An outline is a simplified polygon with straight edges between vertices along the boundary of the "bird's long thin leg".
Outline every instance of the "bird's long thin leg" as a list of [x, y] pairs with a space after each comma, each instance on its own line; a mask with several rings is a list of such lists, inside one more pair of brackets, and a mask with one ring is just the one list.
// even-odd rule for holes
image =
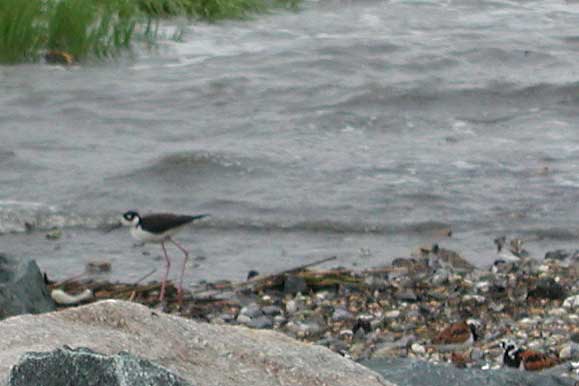
[[164, 242], [161, 243], [162, 250], [163, 250], [166, 263], [166, 270], [162, 281], [160, 294], [159, 299], [160, 302], [162, 302], [165, 293], [166, 283], [170, 269], [171, 263], [169, 258], [165, 247]]
[[178, 248], [182, 251], [184, 255], [184, 259], [180, 276], [178, 291], [178, 301], [180, 302], [182, 301], [183, 285], [184, 274], [189, 256], [189, 255], [188, 251], [174, 240], [172, 238], [168, 239]]

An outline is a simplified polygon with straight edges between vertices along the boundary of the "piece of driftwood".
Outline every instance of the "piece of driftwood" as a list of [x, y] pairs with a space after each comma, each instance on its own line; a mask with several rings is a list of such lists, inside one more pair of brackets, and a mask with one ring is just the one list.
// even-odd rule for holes
[[304, 271], [308, 268], [330, 261], [335, 260], [337, 256], [332, 256], [298, 266], [265, 276], [260, 275], [253, 277], [246, 281], [237, 284], [233, 286], [236, 289], [250, 289], [253, 291], [260, 291], [265, 289], [278, 287], [283, 285], [285, 278], [289, 275]]

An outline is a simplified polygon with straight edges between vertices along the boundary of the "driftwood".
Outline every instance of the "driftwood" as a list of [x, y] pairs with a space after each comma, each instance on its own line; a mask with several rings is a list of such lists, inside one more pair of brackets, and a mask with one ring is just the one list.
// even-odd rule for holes
[[[207, 288], [191, 291], [185, 291], [183, 301], [197, 307], [224, 305], [223, 300], [211, 298], [200, 300], [196, 295], [213, 290], [218, 292], [231, 291], [249, 291], [255, 293], [270, 290], [283, 289], [285, 281], [288, 276], [294, 275], [303, 279], [309, 289], [316, 290], [327, 287], [333, 287], [343, 284], [349, 284], [356, 285], [361, 284], [361, 279], [348, 270], [344, 269], [335, 269], [324, 271], [310, 271], [308, 268], [336, 259], [335, 255], [264, 276], [257, 276], [239, 283], [232, 283], [227, 281], [214, 283]], [[154, 306], [158, 304], [158, 291], [161, 284], [157, 282], [140, 284], [156, 271], [153, 270], [132, 283], [114, 283], [88, 280], [80, 281], [87, 274], [84, 273], [56, 283], [50, 284], [49, 289], [58, 288], [72, 294], [88, 289], [93, 290], [94, 296], [89, 302], [107, 299], [124, 299]], [[172, 283], [168, 281], [166, 299], [169, 306], [176, 302], [177, 290]]]
[[282, 285], [286, 277], [292, 274], [296, 274], [314, 266], [330, 261], [335, 260], [337, 256], [332, 256], [304, 264], [298, 266], [265, 276], [256, 276], [233, 286], [234, 289], [250, 288], [254, 291], [259, 291], [268, 288], [276, 287]]

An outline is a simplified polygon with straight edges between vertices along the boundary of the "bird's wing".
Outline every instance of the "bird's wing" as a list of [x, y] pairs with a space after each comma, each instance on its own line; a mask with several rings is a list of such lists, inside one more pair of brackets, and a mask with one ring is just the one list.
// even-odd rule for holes
[[141, 220], [141, 224], [143, 228], [153, 233], [162, 233], [173, 228], [179, 227], [205, 217], [208, 215], [198, 215], [194, 216], [184, 215], [178, 215], [166, 213], [161, 213], [159, 214], [153, 214], [142, 216]]

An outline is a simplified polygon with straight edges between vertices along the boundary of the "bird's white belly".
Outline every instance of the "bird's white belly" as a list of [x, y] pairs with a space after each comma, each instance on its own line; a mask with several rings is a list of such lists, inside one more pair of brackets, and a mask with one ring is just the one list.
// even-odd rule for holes
[[174, 228], [164, 233], [160, 234], [156, 234], [143, 231], [140, 227], [134, 227], [130, 229], [131, 235], [136, 239], [142, 242], [147, 243], [160, 243], [165, 241], [169, 239], [173, 235], [179, 231], [181, 227]]

